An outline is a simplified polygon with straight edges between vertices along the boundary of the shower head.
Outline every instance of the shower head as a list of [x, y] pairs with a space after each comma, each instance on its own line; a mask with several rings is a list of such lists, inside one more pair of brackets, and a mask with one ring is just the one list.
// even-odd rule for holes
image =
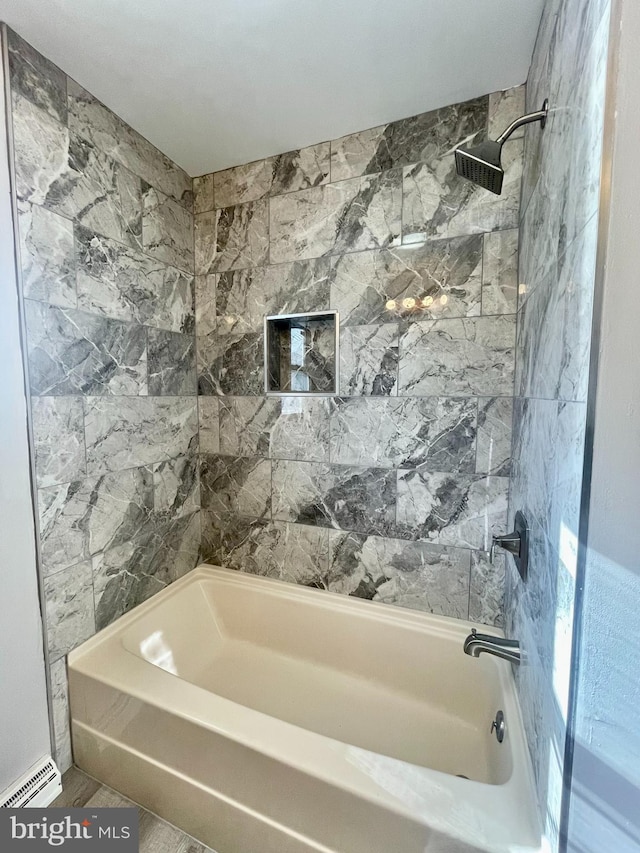
[[537, 121], [541, 122], [541, 128], [545, 126], [548, 113], [548, 100], [545, 100], [541, 110], [528, 114], [517, 119], [494, 141], [489, 139], [471, 147], [464, 145], [458, 147], [455, 151], [456, 170], [459, 175], [498, 195], [501, 195], [504, 173], [501, 163], [501, 152], [503, 144], [516, 129], [525, 124]]

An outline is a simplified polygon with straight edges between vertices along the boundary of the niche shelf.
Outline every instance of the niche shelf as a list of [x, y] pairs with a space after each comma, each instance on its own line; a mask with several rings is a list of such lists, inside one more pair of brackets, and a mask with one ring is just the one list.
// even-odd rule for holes
[[338, 365], [339, 318], [337, 310], [296, 314], [266, 316], [264, 332], [265, 360], [265, 392], [269, 395], [326, 396], [338, 394]]

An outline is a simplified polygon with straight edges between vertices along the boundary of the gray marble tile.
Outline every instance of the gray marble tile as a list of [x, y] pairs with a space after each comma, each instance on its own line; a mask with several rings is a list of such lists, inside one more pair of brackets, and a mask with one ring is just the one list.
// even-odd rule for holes
[[301, 261], [222, 273], [218, 278], [215, 310], [221, 321], [219, 325], [220, 334], [262, 331], [264, 316], [326, 310], [330, 308], [330, 277], [331, 263], [329, 259], [320, 258], [307, 261]]
[[68, 482], [79, 479], [86, 474], [84, 438], [84, 421], [82, 401], [80, 397], [33, 397], [31, 402], [37, 485], [41, 488]]
[[200, 503], [199, 484], [199, 468], [196, 450], [194, 446], [193, 451], [185, 455], [158, 463], [153, 466], [154, 507], [157, 512], [167, 510], [175, 517], [192, 513], [199, 508]]
[[398, 246], [388, 250], [361, 252], [343, 255], [332, 259], [330, 306], [339, 311], [342, 325], [368, 324], [409, 319], [414, 321], [439, 317], [480, 315], [482, 271], [482, 239], [479, 235], [448, 240], [438, 240], [412, 245]]
[[194, 327], [194, 277], [177, 268], [155, 260], [144, 254], [82, 227], [75, 227], [78, 302], [80, 309], [116, 319], [135, 322], [176, 332], [192, 332]]
[[400, 169], [326, 185], [273, 198], [270, 202], [270, 261], [274, 263], [317, 257], [327, 254], [357, 251], [370, 248], [382, 248], [400, 243], [402, 195]]
[[326, 315], [318, 317], [309, 317], [299, 318], [295, 321], [269, 321], [266, 329], [268, 358], [267, 367], [267, 387], [269, 391], [284, 393], [299, 392], [334, 394], [337, 389], [338, 376], [336, 339], [337, 331], [335, 317]]
[[75, 807], [79, 808], [83, 807], [89, 799], [95, 795], [100, 788], [100, 783], [85, 774], [76, 767], [72, 765], [64, 774], [62, 781], [63, 790], [59, 796], [51, 805], [51, 807]]
[[216, 304], [216, 283], [218, 276], [214, 274], [208, 275], [196, 276], [195, 280], [196, 330], [198, 335], [202, 336], [206, 336], [215, 332], [217, 327]]
[[510, 469], [513, 411], [513, 398], [478, 398], [478, 418], [476, 472], [505, 476], [509, 476]]
[[221, 516], [231, 512], [241, 517], [269, 519], [271, 514], [271, 461], [257, 457], [237, 457], [202, 454], [200, 468], [201, 500], [202, 508]]
[[381, 535], [387, 534], [394, 528], [396, 495], [395, 482], [395, 472], [383, 468], [343, 466], [276, 460], [273, 464], [273, 520], [291, 521]]
[[575, 242], [571, 244], [553, 272], [529, 295], [518, 316], [518, 324], [516, 389], [521, 396], [586, 401], [593, 301], [593, 287], [597, 242], [597, 217], [594, 217]]
[[392, 468], [413, 467], [425, 464], [432, 471], [473, 473], [476, 451], [476, 399], [433, 397], [409, 399], [344, 398], [339, 400], [331, 420], [331, 462], [350, 465], [372, 465]]
[[151, 468], [130, 469], [101, 477], [94, 477], [44, 489], [38, 490], [38, 503], [42, 567], [45, 576], [86, 560], [92, 555], [130, 539], [138, 528], [146, 522], [153, 509], [153, 482]]
[[504, 556], [496, 555], [494, 563], [490, 563], [485, 552], [471, 551], [471, 577], [469, 607], [469, 620], [485, 625], [489, 625], [502, 628], [504, 624], [504, 599], [505, 575]]
[[51, 692], [51, 699], [53, 707], [53, 720], [55, 744], [55, 759], [60, 773], [65, 773], [72, 765], [72, 757], [70, 727], [68, 686], [65, 659], [61, 658], [50, 666]]
[[[513, 121], [525, 114], [526, 110], [525, 106], [526, 86], [524, 85], [493, 93], [489, 96], [488, 119], [488, 138], [497, 139], [508, 127]], [[520, 138], [524, 136], [524, 127], [517, 129], [510, 138]]]
[[266, 196], [274, 196], [323, 184], [329, 179], [329, 165], [330, 143], [326, 142], [214, 173], [214, 191], [216, 207], [222, 208], [257, 200]]
[[27, 344], [31, 390], [34, 395], [71, 395], [75, 394], [134, 395], [147, 394], [147, 346], [145, 329], [139, 326], [110, 320], [71, 309], [63, 309], [25, 299], [27, 331]]
[[85, 433], [87, 453], [87, 468], [89, 475], [121, 470], [132, 467], [151, 464], [183, 455], [187, 452], [197, 432], [197, 407], [195, 397], [166, 397], [114, 398], [88, 397], [85, 402]]
[[466, 550], [371, 536], [329, 531], [330, 560], [326, 586], [329, 590], [371, 600], [462, 619], [467, 619], [469, 600], [469, 568], [470, 552]]
[[206, 274], [253, 267], [267, 263], [269, 248], [269, 217], [267, 200], [259, 200], [255, 202], [219, 209], [213, 212], [200, 214], [195, 217], [195, 261], [197, 274]]
[[197, 565], [201, 535], [200, 514], [195, 512], [177, 517], [171, 512], [153, 514], [145, 524], [140, 527], [132, 538], [122, 544], [95, 556], [92, 561], [93, 580], [95, 595], [96, 628], [99, 630], [181, 577]]
[[198, 400], [199, 432], [199, 444], [201, 453], [216, 454], [220, 452], [219, 409], [219, 401], [217, 397], [201, 396]]
[[424, 468], [398, 472], [397, 519], [399, 532], [404, 538], [428, 540], [441, 544], [484, 550], [488, 549], [492, 533], [503, 532], [506, 520], [509, 480], [505, 477], [440, 473], [433, 473]]
[[191, 335], [186, 335], [169, 331], [149, 328], [148, 333], [148, 391], [150, 395], [165, 396], [196, 395], [197, 386], [195, 348], [195, 338]]
[[515, 313], [517, 308], [518, 274], [518, 251], [519, 233], [517, 228], [505, 231], [497, 231], [485, 234], [483, 238], [484, 245], [483, 258], [482, 291], [482, 313], [486, 315], [509, 314]]
[[515, 327], [515, 315], [442, 320], [410, 324], [406, 332], [400, 337], [399, 395], [437, 395], [444, 394], [509, 396], [513, 394]]
[[194, 245], [193, 216], [178, 203], [149, 185], [143, 184], [142, 244], [144, 251], [159, 260], [192, 274], [194, 269]]
[[124, 165], [129, 170], [160, 191], [190, 210], [192, 206], [192, 190], [190, 177], [159, 150], [73, 80], [69, 79], [68, 85], [69, 125], [70, 130]]
[[327, 461], [329, 450], [329, 421], [332, 405], [330, 400], [294, 397], [277, 398], [249, 397], [245, 398], [228, 398], [220, 400], [220, 449], [222, 453], [237, 456], [256, 456], [313, 461]]
[[214, 176], [212, 172], [198, 177], [193, 178], [194, 215], [210, 211], [214, 209]]
[[67, 79], [64, 72], [38, 52], [11, 29], [7, 27], [9, 72], [12, 92], [18, 93], [62, 123], [67, 122]]
[[43, 301], [61, 307], [76, 307], [76, 289], [73, 226], [70, 221], [42, 207], [19, 201], [18, 225], [20, 244], [20, 264], [23, 294], [27, 298]]
[[53, 664], [95, 633], [95, 621], [93, 601], [93, 583], [90, 562], [85, 562], [70, 567], [45, 579], [44, 584], [44, 591], [46, 610], [47, 638], [50, 660]]
[[384, 324], [353, 326], [340, 329], [340, 393], [344, 396], [351, 395], [360, 396], [364, 395], [385, 396], [397, 395], [399, 329], [399, 325], [389, 323]]
[[456, 144], [484, 131], [487, 125], [488, 98], [482, 97], [465, 103], [453, 105], [367, 130], [347, 135], [331, 142], [331, 180], [336, 181], [423, 161], [429, 162], [450, 152]]
[[520, 192], [523, 158], [523, 140], [514, 140], [506, 143], [502, 155], [502, 164], [505, 171], [502, 194], [498, 196], [456, 176], [454, 159], [449, 152], [441, 160], [405, 167], [403, 179], [403, 243], [420, 242], [426, 237], [453, 237], [518, 227]]
[[199, 336], [197, 341], [198, 379], [199, 394], [226, 394], [234, 396], [261, 396], [264, 392], [264, 377], [263, 366], [264, 358], [263, 335], [251, 333], [242, 335], [211, 335], [203, 337]]
[[328, 531], [323, 528], [304, 525], [241, 519], [229, 516], [206, 514], [203, 526], [203, 540], [204, 558], [213, 564], [300, 584], [324, 587], [328, 562]]

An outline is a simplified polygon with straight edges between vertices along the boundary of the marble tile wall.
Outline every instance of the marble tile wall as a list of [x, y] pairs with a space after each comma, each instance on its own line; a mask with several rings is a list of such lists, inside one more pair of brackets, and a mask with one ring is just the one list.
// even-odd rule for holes
[[120, 615], [195, 566], [200, 546], [197, 386], [196, 373], [192, 182], [188, 175], [11, 30], [8, 38], [19, 251], [34, 443], [40, 545], [58, 763], [63, 771], [71, 763], [65, 657], [73, 648]]
[[[458, 142], [499, 132], [524, 109], [524, 88], [490, 95], [194, 180], [197, 362], [198, 370], [203, 557], [217, 564], [383, 602], [498, 625], [503, 621], [504, 564], [488, 565], [485, 552], [491, 535], [506, 526], [513, 404], [519, 210], [523, 152], [522, 134], [505, 148], [507, 171], [504, 194], [499, 198], [456, 178], [452, 150]], [[263, 315], [332, 309], [340, 314], [340, 395], [312, 398], [263, 395]]]
[[506, 584], [506, 631], [521, 640], [529, 661], [516, 672], [549, 849], [557, 851], [567, 710], [576, 561], [582, 475], [596, 249], [601, 154], [610, 9], [609, 0], [547, 0], [527, 84], [527, 108], [537, 109], [548, 96], [552, 114], [544, 131], [534, 124], [526, 129], [520, 224], [520, 286], [517, 327], [512, 475], [510, 511], [523, 510], [531, 525], [531, 551], [528, 582], [523, 585], [509, 557]]

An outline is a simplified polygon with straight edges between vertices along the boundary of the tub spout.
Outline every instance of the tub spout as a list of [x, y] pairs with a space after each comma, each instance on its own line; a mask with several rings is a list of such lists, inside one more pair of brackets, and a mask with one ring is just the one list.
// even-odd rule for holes
[[471, 633], [466, 639], [464, 643], [464, 652], [469, 655], [477, 658], [481, 653], [485, 652], [507, 660], [513, 663], [520, 664], [522, 658], [522, 654], [518, 640], [511, 640], [491, 635], [477, 633], [473, 628]]

